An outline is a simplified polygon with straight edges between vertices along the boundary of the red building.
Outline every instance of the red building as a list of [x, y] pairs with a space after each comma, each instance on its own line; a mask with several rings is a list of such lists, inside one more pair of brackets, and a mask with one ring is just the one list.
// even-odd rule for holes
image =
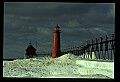
[[29, 45], [26, 50], [26, 55], [25, 53], [26, 58], [34, 58], [32, 57], [36, 56], [36, 50], [32, 45], [30, 41]]
[[60, 46], [60, 33], [61, 33], [59, 29], [60, 28], [57, 24], [55, 27], [54, 25], [53, 38], [52, 51], [52, 58], [55, 58], [60, 56], [61, 55]]

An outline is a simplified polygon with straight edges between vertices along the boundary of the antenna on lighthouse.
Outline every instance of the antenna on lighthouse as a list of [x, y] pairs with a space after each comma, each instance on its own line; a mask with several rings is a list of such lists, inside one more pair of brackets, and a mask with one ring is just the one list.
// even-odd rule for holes
[[36, 42], [36, 53], [37, 51], [37, 40]]

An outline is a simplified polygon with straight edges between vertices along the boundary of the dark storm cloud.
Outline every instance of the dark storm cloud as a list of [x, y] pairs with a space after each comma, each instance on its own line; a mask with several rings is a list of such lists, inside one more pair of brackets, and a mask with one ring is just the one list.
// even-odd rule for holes
[[[71, 4], [67, 4], [63, 3], [65, 4], [59, 3], [58, 4], [52, 3], [16, 3], [19, 4], [16, 8], [16, 5], [6, 5], [5, 13], [7, 14], [11, 14], [19, 16], [23, 16], [23, 17], [27, 16], [33, 18], [32, 20], [36, 19], [41, 20], [39, 19], [45, 20], [43, 19], [52, 21], [55, 20], [62, 18], [60, 17], [65, 17], [70, 19], [70, 18], [72, 19], [77, 17], [74, 16], [79, 16], [79, 19], [83, 19], [82, 21], [87, 18], [88, 20], [92, 18], [93, 19], [97, 17], [102, 18], [100, 17], [105, 18], [101, 16], [105, 16], [103, 15], [106, 14], [105, 17], [107, 14], [105, 13], [108, 13], [111, 8], [111, 5], [113, 4], [106, 4], [108, 5], [104, 4], [77, 4], [73, 3], [75, 4], [69, 3]], [[65, 19], [61, 19], [61, 21], [63, 20]], [[68, 18], [67, 16], [68, 14]]]
[[65, 14], [71, 14], [84, 13], [88, 11], [90, 7], [88, 5], [86, 6], [82, 4], [69, 4], [65, 5], [67, 4], [57, 3], [59, 4], [53, 3], [14, 3], [19, 5], [9, 5], [12, 3], [7, 4], [6, 2], [6, 8], [5, 12], [8, 14], [13, 14], [25, 16], [31, 16], [36, 17], [37, 15], [37, 17], [41, 16], [41, 15], [46, 17], [57, 16], [57, 17], [62, 15]]
[[[14, 24], [16, 24], [18, 22], [19, 22], [18, 24], [22, 22], [28, 24], [34, 24], [34, 26], [39, 24], [39, 26], [42, 25], [48, 24], [46, 23], [51, 24], [51, 22], [55, 22], [62, 23], [67, 26], [64, 28], [71, 27], [75, 27], [80, 25], [81, 23], [85, 25], [88, 25], [93, 24], [91, 25], [97, 24], [114, 23], [114, 16], [111, 15], [111, 11], [112, 7], [111, 6], [112, 4], [80, 4], [71, 4], [71, 3], [66, 5], [64, 2], [64, 4], [60, 3], [55, 4], [55, 3], [23, 3], [16, 3], [19, 4], [16, 8], [16, 5], [7, 5], [6, 10], [5, 8], [5, 13], [11, 15], [13, 15], [13, 18], [17, 20], [15, 20], [16, 23], [12, 24], [15, 26]], [[25, 24], [21, 24], [19, 25], [23, 25]], [[19, 21], [20, 20], [22, 21]]]
[[[35, 42], [38, 41], [38, 47], [39, 51], [51, 51], [52, 43], [53, 26], [57, 24], [59, 24], [62, 33], [61, 34], [61, 47], [68, 47], [81, 44], [84, 40], [84, 42], [88, 39], [93, 39], [100, 36], [105, 36], [103, 35], [114, 33], [115, 13], [115, 5], [113, 4], [99, 4], [91, 3], [93, 4], [85, 3], [66, 3], [60, 2], [62, 3], [52, 2], [36, 2], [38, 3], [32, 2], [25, 2], [13, 3], [5, 2], [4, 6], [4, 39], [5, 53], [8, 54], [17, 54], [21, 57], [22, 57], [21, 53], [23, 53], [25, 53], [25, 49], [29, 42], [29, 41], [33, 41], [32, 42], [35, 47]], [[20, 53], [17, 52], [21, 51], [22, 52]], [[3, 56], [6, 57], [7, 57], [7, 55]], [[17, 47], [18, 49], [18, 50], [16, 49]]]

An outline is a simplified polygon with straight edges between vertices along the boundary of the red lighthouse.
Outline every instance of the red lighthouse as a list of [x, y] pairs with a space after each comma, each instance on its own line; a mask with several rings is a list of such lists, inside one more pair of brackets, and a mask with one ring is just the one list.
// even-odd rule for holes
[[57, 24], [55, 27], [54, 25], [53, 38], [52, 51], [52, 58], [55, 58], [60, 56], [61, 55], [60, 46], [60, 33], [61, 33], [59, 29], [60, 28]]

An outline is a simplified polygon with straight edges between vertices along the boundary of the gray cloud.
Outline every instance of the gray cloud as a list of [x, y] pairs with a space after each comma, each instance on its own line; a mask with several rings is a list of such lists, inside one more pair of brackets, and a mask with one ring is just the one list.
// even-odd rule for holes
[[[62, 3], [52, 2], [40, 2], [35, 3], [31, 2], [31, 3], [26, 2], [14, 3], [5, 2], [4, 7], [4, 53], [4, 58], [8, 58], [13, 57], [17, 58], [17, 55], [13, 56], [12, 54], [18, 54], [18, 58], [23, 56], [22, 52], [23, 53], [25, 53], [25, 49], [30, 41], [32, 42], [35, 47], [35, 45], [36, 40], [38, 43], [38, 50], [41, 51], [50, 51], [51, 53], [52, 41], [52, 36], [54, 28], [53, 29], [54, 25], [59, 24], [61, 31], [61, 48], [68, 47], [76, 45], [80, 45], [81, 43], [86, 41], [88, 39], [93, 39], [100, 36], [110, 35], [110, 34], [114, 33], [115, 23], [115, 4], [112, 3], [108, 4], [104, 4], [98, 3], [100, 4], [94, 3], [66, 3], [60, 2]], [[11, 54], [8, 56], [9, 52]]]

